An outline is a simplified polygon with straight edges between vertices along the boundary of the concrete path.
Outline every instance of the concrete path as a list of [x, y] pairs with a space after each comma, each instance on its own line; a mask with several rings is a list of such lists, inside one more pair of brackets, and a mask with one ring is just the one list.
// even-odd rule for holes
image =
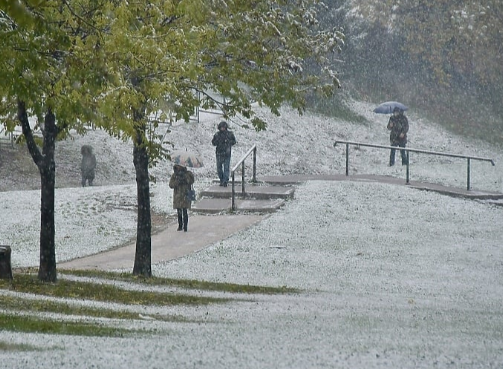
[[474, 189], [468, 191], [466, 188], [461, 188], [411, 180], [409, 184], [406, 184], [406, 179], [389, 176], [377, 175], [353, 175], [347, 176], [343, 174], [335, 174], [333, 175], [294, 175], [272, 176], [264, 176], [258, 179], [264, 182], [279, 185], [295, 185], [310, 180], [339, 181], [371, 182], [384, 183], [396, 185], [406, 185], [416, 189], [436, 192], [446, 195], [456, 197], [462, 197], [472, 199], [503, 199], [503, 194], [498, 192], [483, 191]]
[[[198, 251], [231, 235], [249, 227], [264, 219], [266, 215], [221, 215], [215, 216], [195, 215], [189, 217], [188, 232], [176, 231], [178, 225], [174, 223], [169, 224], [168, 228], [152, 236], [152, 265], [165, 261], [175, 259], [187, 254]], [[127, 268], [133, 270], [136, 244], [132, 243], [128, 245], [94, 255], [57, 264], [60, 269], [89, 269], [110, 270]]]

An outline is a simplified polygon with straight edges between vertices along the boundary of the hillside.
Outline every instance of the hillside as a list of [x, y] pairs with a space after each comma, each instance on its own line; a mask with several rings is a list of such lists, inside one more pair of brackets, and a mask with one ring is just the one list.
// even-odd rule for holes
[[[440, 195], [403, 186], [357, 181], [310, 181], [296, 187], [295, 198], [257, 224], [194, 253], [151, 265], [155, 277], [249, 285], [298, 288], [299, 292], [284, 295], [242, 294], [105, 279], [59, 275], [59, 280], [86, 281], [136, 291], [224, 298], [225, 302], [200, 305], [184, 305], [107, 302], [102, 295], [97, 299], [37, 296], [4, 289], [4, 301], [19, 300], [24, 311], [7, 307], [7, 316], [28, 316], [45, 321], [84, 322], [98, 328], [124, 328], [130, 331], [119, 337], [95, 337], [0, 330], [0, 343], [23, 345], [24, 351], [0, 350], [3, 366], [11, 368], [123, 368], [141, 361], [143, 366], [163, 368], [298, 368], [325, 367], [358, 368], [502, 368], [501, 297], [503, 290], [502, 268], [503, 208], [490, 203]], [[136, 233], [136, 188], [133, 178], [130, 145], [109, 138], [101, 132], [90, 131], [87, 136], [58, 144], [58, 183], [79, 183], [75, 176], [81, 143], [92, 143], [98, 155], [99, 169], [95, 187], [57, 188], [55, 206], [57, 263], [130, 244]], [[373, 116], [370, 103], [356, 103], [352, 108], [369, 118], [368, 124], [356, 124], [314, 115], [300, 117], [287, 108], [275, 119], [262, 110], [258, 111], [270, 121], [269, 131], [257, 133], [241, 126], [247, 123], [238, 119], [231, 122], [239, 142], [233, 162], [253, 143], [258, 144], [258, 174], [345, 172], [343, 147], [333, 147], [334, 138], [387, 143], [386, 116]], [[40, 190], [0, 192], [0, 244], [12, 246], [13, 267], [35, 267], [39, 264]], [[451, 135], [411, 110], [411, 146], [496, 157], [497, 167], [473, 162], [474, 188], [501, 189], [501, 154], [489, 144]], [[199, 151], [207, 166], [196, 171], [196, 189], [202, 190], [214, 176], [213, 148], [207, 143], [219, 119], [213, 116], [209, 121], [172, 126], [171, 140], [180, 148]], [[467, 164], [461, 160], [415, 155], [411, 161], [411, 177], [464, 185]], [[404, 177], [403, 166], [387, 167], [387, 153], [363, 148], [351, 150], [351, 173], [378, 173]], [[151, 207], [164, 220], [173, 214], [167, 178], [171, 165], [165, 162], [152, 171], [159, 179], [151, 185]], [[34, 299], [73, 306], [78, 316], [39, 309]], [[139, 317], [120, 319], [85, 314], [85, 307], [98, 308], [102, 314], [131, 312]], [[167, 231], [183, 239], [184, 235], [205, 237], [196, 227], [181, 235], [171, 225]], [[11, 183], [29, 178], [18, 175]], [[219, 215], [202, 216], [209, 222]], [[156, 318], [176, 316], [176, 321]]]
[[[334, 140], [348, 140], [388, 145], [387, 116], [372, 113], [373, 104], [362, 102], [353, 102], [350, 107], [355, 113], [366, 118], [367, 123], [354, 123], [309, 113], [299, 117], [297, 113], [287, 108], [282, 109], [280, 118], [263, 109], [257, 109], [257, 114], [268, 122], [268, 130], [257, 133], [247, 121], [239, 117], [229, 120], [231, 129], [235, 132], [238, 142], [234, 148], [231, 166], [254, 144], [258, 146], [257, 156], [258, 176], [296, 173], [307, 174], [344, 173], [345, 160], [343, 147], [333, 147]], [[105, 132], [89, 130], [86, 136], [75, 136], [70, 140], [58, 142], [56, 149], [56, 188], [80, 187], [80, 147], [84, 144], [93, 145], [98, 161], [95, 186], [135, 184], [134, 167], [132, 161], [132, 143], [120, 141], [109, 137]], [[493, 158], [498, 163], [502, 162], [502, 154], [499, 148], [481, 140], [463, 138], [446, 130], [436, 123], [423, 118], [420, 112], [411, 110], [407, 112], [410, 123], [409, 142], [408, 147]], [[171, 127], [161, 126], [159, 132], [172, 131], [165, 137], [174, 145], [173, 150], [186, 150], [199, 154], [205, 163], [204, 167], [195, 169], [196, 180], [206, 181], [216, 177], [214, 149], [211, 145], [211, 138], [221, 117], [214, 114], [201, 114], [201, 122], [178, 122]], [[0, 191], [40, 189], [39, 175], [24, 145], [12, 149], [2, 141], [0, 148]], [[411, 179], [464, 187], [466, 179], [466, 160], [424, 155], [411, 155]], [[350, 173], [378, 174], [404, 177], [404, 169], [397, 166], [388, 168], [388, 151], [365, 148], [351, 149], [350, 162]], [[503, 184], [501, 169], [482, 162], [472, 162], [472, 187], [486, 190], [502, 191]], [[171, 162], [163, 161], [149, 172], [159, 181], [166, 181], [171, 171]]]

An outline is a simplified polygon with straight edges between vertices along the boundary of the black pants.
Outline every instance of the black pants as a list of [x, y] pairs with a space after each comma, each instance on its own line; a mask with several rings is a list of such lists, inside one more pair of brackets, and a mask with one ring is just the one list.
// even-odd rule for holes
[[177, 208], [177, 213], [179, 229], [180, 230], [183, 228], [184, 231], [187, 231], [188, 219], [188, 213], [187, 208]]
[[[395, 155], [396, 149], [392, 148], [394, 149], [391, 149], [389, 165], [392, 166], [395, 164]], [[407, 154], [405, 150], [401, 149], [400, 152], [402, 161], [402, 165], [406, 165], [407, 163]], [[395, 146], [405, 148], [406, 143], [404, 142], [395, 142], [390, 144], [392, 145], [390, 146]]]
[[82, 187], [85, 187], [86, 183], [87, 181], [90, 187], [91, 186], [93, 185], [93, 181], [95, 176], [94, 172], [83, 172], [81, 178], [82, 178], [81, 181]]

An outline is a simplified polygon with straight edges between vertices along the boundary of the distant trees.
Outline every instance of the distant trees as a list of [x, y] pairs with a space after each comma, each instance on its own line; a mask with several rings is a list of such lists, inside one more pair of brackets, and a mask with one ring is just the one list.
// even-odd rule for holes
[[[95, 120], [94, 96], [99, 89], [104, 74], [103, 59], [91, 41], [99, 32], [92, 23], [92, 7], [85, 8], [85, 2], [79, 2], [79, 11], [86, 12], [82, 17], [76, 17], [68, 2], [2, 1], [0, 3], [0, 80], [0, 114], [3, 123], [9, 131], [19, 124], [22, 128], [23, 136], [33, 160], [39, 170], [41, 178], [41, 215], [39, 280], [50, 282], [56, 281], [55, 234], [54, 216], [55, 170], [54, 152], [56, 140], [61, 139], [68, 135], [70, 128], [83, 133], [83, 123]], [[36, 116], [43, 135], [42, 142], [37, 141], [28, 120], [28, 115]]]
[[436, 79], [442, 83], [447, 83], [458, 76], [471, 77], [483, 83], [502, 75], [503, 67], [502, 59], [503, 53], [501, 26], [503, 22], [503, 3], [495, 0], [468, 1], [464, 0], [436, 0], [406, 1], [386, 0], [378, 3], [365, 0], [353, 0], [353, 5], [359, 5], [363, 16], [371, 23], [378, 23], [391, 33], [401, 35], [405, 41], [402, 46], [412, 57], [419, 61], [431, 71]]
[[[315, 0], [299, 0], [288, 2], [270, 0], [225, 2], [220, 0], [200, 1], [151, 0], [147, 2], [119, 2], [110, 0], [14, 1], [0, 0], [0, 76], [4, 82], [0, 88], [0, 115], [7, 117], [5, 123], [9, 129], [20, 123], [31, 154], [41, 173], [42, 187], [42, 202], [39, 279], [47, 281], [56, 281], [54, 249], [54, 143], [75, 129], [82, 134], [84, 122], [90, 122], [120, 139], [132, 139], [138, 198], [138, 216], [136, 252], [133, 274], [151, 276], [151, 228], [148, 167], [167, 154], [161, 143], [151, 139], [149, 120], [152, 114], [161, 112], [161, 119], [172, 115], [177, 119], [188, 119], [200, 102], [196, 94], [212, 90], [225, 97], [225, 101], [218, 101], [207, 95], [202, 104], [206, 107], [220, 106], [228, 117], [240, 113], [250, 118], [256, 129], [264, 129], [267, 124], [253, 115], [252, 101], [267, 106], [278, 115], [280, 106], [286, 102], [302, 113], [306, 106], [306, 95], [314, 91], [321, 98], [331, 96], [339, 85], [337, 75], [331, 66], [329, 54], [339, 50], [344, 36], [334, 27], [320, 28], [317, 17], [324, 11]], [[45, 121], [43, 147], [40, 153], [27, 119], [28, 114], [37, 115], [40, 122]], [[310, 72], [305, 66], [306, 60], [318, 67], [316, 73]]]
[[[464, 0], [430, 0], [410, 1], [384, 0], [379, 2], [368, 0], [326, 0], [331, 10], [327, 15], [344, 27], [348, 40], [342, 59], [341, 70], [349, 81], [368, 88], [388, 96], [401, 97], [416, 106], [424, 108], [440, 118], [450, 118], [456, 120], [458, 125], [466, 125], [466, 129], [479, 129], [480, 115], [486, 112], [485, 119], [492, 115], [503, 116], [503, 35], [501, 28], [503, 21], [503, 2], [495, 0], [468, 1]], [[500, 122], [500, 129], [493, 130], [502, 139]]]

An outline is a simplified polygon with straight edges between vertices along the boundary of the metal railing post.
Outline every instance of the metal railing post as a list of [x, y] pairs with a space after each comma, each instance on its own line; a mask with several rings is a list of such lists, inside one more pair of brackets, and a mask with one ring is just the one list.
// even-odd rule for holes
[[467, 158], [467, 191], [470, 191], [470, 158]]
[[409, 167], [410, 161], [410, 153], [407, 149], [406, 153], [406, 157], [407, 161], [406, 166], [406, 183], [407, 185], [410, 184], [410, 171]]
[[257, 150], [255, 144], [235, 165], [231, 170], [232, 176], [232, 210], [236, 210], [235, 195], [235, 172], [241, 165], [241, 194], [244, 199], [246, 195], [245, 188], [245, 160], [249, 155], [253, 154], [253, 182], [256, 182], [256, 154]]
[[[199, 108], [199, 104], [196, 108], [197, 116], [197, 123], [200, 123], [200, 117]], [[200, 91], [198, 91], [197, 94], [198, 103], [200, 104], [201, 100], [200, 95]]]
[[[467, 190], [470, 191], [471, 187], [470, 180], [471, 160], [485, 161], [490, 162], [494, 167], [495, 165], [494, 159], [489, 158], [457, 154], [451, 153], [439, 152], [419, 149], [409, 148], [404, 150], [407, 152], [406, 183], [409, 184], [410, 182], [410, 152], [413, 152], [441, 156], [457, 158], [467, 159]], [[339, 143], [344, 143], [346, 147], [346, 176], [350, 175], [349, 174], [349, 145], [368, 147], [383, 149], [396, 149], [396, 147], [392, 146], [362, 143], [358, 142], [348, 141], [334, 141], [334, 147]]]
[[256, 145], [253, 150], [253, 175], [252, 179], [253, 183], [257, 182], [256, 179], [256, 154], [257, 150]]
[[235, 203], [235, 174], [233, 170], [232, 173], [232, 194], [231, 207], [232, 211], [235, 211], [236, 208]]
[[346, 143], [346, 176], [350, 175], [349, 174], [349, 145], [350, 144]]
[[241, 175], [242, 173], [241, 180], [242, 185], [241, 192], [243, 199], [245, 196], [245, 165], [243, 160], [241, 167], [242, 165]]

